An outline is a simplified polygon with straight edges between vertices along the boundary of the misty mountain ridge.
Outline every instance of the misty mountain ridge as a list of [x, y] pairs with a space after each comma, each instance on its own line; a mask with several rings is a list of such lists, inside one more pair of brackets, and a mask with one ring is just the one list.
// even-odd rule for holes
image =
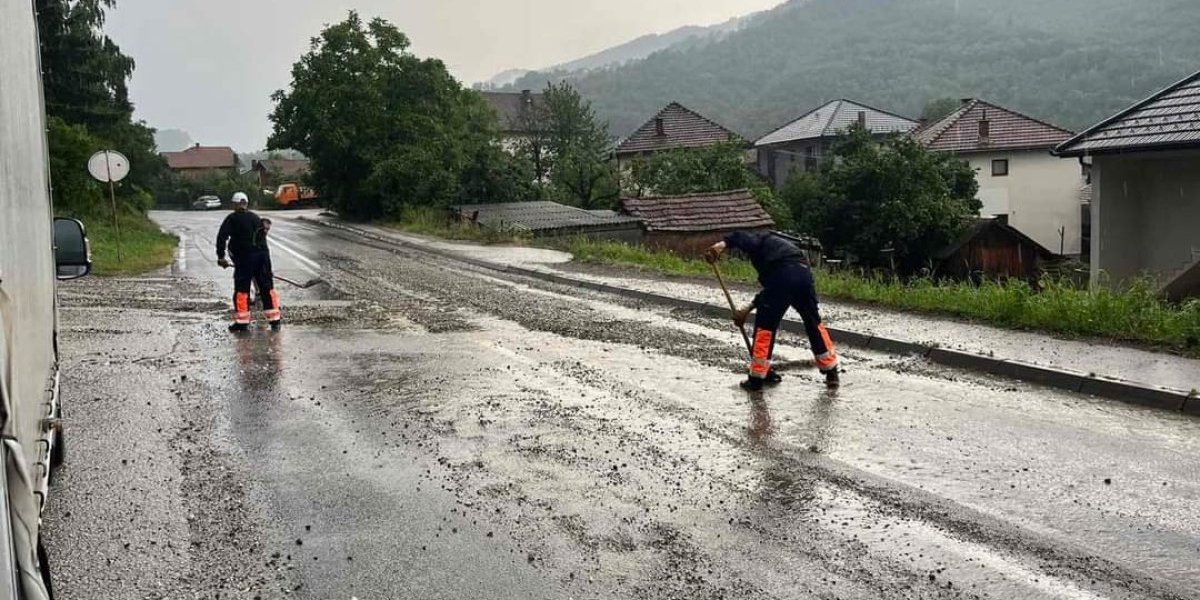
[[[688, 44], [702, 43], [718, 39], [722, 36], [736, 30], [749, 20], [753, 15], [734, 18], [722, 23], [710, 26], [701, 26], [691, 25], [678, 28], [662, 34], [648, 34], [624, 43], [578, 59], [539, 70], [548, 73], [579, 73], [601, 68], [620, 66], [629, 62], [646, 58], [655, 52]], [[476, 86], [483, 89], [494, 89], [513, 86], [526, 76], [536, 71], [521, 69], [509, 69]]]
[[610, 122], [613, 135], [627, 135], [671, 101], [678, 101], [753, 140], [829, 100], [843, 97], [916, 118], [928, 101], [939, 98], [980, 97], [1077, 131], [1200, 68], [1200, 2], [1177, 0], [1007, 0], [1001, 4], [990, 0], [793, 0], [778, 7], [738, 21], [740, 26], [699, 43], [678, 42], [639, 58], [598, 68], [549, 70], [526, 74], [513, 84], [514, 89], [540, 89], [550, 80], [568, 79], [593, 103], [599, 115]]

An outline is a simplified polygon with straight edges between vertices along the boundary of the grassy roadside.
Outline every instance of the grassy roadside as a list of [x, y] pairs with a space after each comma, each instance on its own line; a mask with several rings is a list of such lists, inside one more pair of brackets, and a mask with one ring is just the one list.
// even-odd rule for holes
[[[1046, 281], [1041, 292], [1035, 293], [1024, 283], [1015, 281], [1004, 284], [989, 282], [977, 287], [966, 283], [940, 283], [926, 279], [907, 282], [897, 282], [846, 272], [819, 272], [817, 276], [819, 292], [825, 297], [864, 303], [882, 307], [958, 317], [1002, 327], [1111, 339], [1163, 347], [1192, 356], [1200, 356], [1200, 300], [1174, 306], [1157, 298], [1148, 285], [1137, 285], [1126, 291], [1083, 291], [1053, 280]], [[712, 270], [704, 261], [617, 243], [577, 239], [564, 246], [579, 262], [636, 267], [667, 275], [708, 276]], [[732, 281], [755, 283], [754, 269], [745, 261], [731, 260], [722, 262], [722, 271]]]
[[[899, 310], [955, 317], [1000, 327], [1105, 339], [1141, 344], [1200, 358], [1200, 300], [1176, 306], [1157, 298], [1149, 285], [1141, 284], [1124, 291], [1080, 291], [1067, 282], [1047, 279], [1038, 293], [1019, 280], [1006, 283], [986, 282], [978, 287], [967, 283], [937, 282], [925, 278], [902, 283], [855, 272], [817, 272], [818, 289], [823, 297]], [[711, 267], [704, 261], [623, 243], [576, 239], [551, 242], [546, 246], [572, 253], [578, 262], [637, 268], [663, 275], [711, 277]], [[529, 236], [485, 230], [471, 225], [448, 222], [443, 213], [428, 209], [406, 210], [399, 221], [383, 224], [402, 231], [449, 239], [491, 244], [532, 244]], [[750, 263], [735, 259], [722, 261], [722, 272], [729, 281], [752, 284], [758, 279]]]
[[92, 249], [95, 274], [101, 276], [116, 276], [141, 274], [169, 265], [173, 259], [178, 240], [176, 236], [162, 232], [160, 227], [142, 213], [124, 212], [119, 217], [122, 261], [117, 260], [117, 238], [111, 215], [93, 215], [79, 218], [85, 225]]

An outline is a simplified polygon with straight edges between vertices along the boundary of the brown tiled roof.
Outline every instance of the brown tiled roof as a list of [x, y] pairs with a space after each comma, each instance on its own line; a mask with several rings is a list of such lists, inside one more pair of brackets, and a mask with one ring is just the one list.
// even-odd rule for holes
[[737, 190], [727, 192], [621, 199], [622, 210], [632, 216], [642, 219], [648, 231], [702, 232], [765, 228], [774, 226], [774, 221], [748, 190]]
[[[692, 148], [705, 147], [727, 142], [746, 143], [742, 137], [676, 102], [672, 102], [621, 143], [616, 150], [617, 154], [626, 154], [650, 152], [679, 148]], [[658, 133], [658, 119], [662, 119], [663, 135]]]
[[310, 168], [309, 160], [305, 159], [265, 159], [253, 161], [252, 169], [257, 169], [262, 168], [269, 172], [278, 172], [281, 176], [288, 177], [299, 177], [307, 174]]
[[237, 167], [237, 155], [231, 147], [205, 147], [197, 145], [179, 152], [165, 152], [161, 153], [168, 163], [169, 168], [177, 170], [190, 169], [231, 169]]
[[[981, 152], [997, 150], [1050, 149], [1073, 136], [1070, 131], [1005, 108], [977, 99], [967, 99], [956, 111], [941, 119], [920, 127], [912, 133], [915, 138], [934, 151], [951, 152]], [[980, 138], [980, 122], [987, 119], [989, 134], [987, 138]]]
[[496, 228], [506, 228], [537, 233], [543, 233], [566, 230], [575, 231], [623, 229], [628, 228], [637, 229], [638, 219], [612, 212], [589, 211], [549, 201], [522, 202], [466, 205], [451, 206], [451, 210], [461, 218], [474, 219], [481, 225]]
[[1200, 146], [1200, 71], [1092, 127], [1054, 149], [1055, 154], [1068, 156], [1119, 151], [1161, 149]]
[[486, 91], [480, 92], [484, 99], [497, 115], [498, 121], [502, 132], [509, 134], [524, 133], [521, 119], [523, 112], [541, 104], [542, 100], [542, 93], [522, 92], [497, 92]]

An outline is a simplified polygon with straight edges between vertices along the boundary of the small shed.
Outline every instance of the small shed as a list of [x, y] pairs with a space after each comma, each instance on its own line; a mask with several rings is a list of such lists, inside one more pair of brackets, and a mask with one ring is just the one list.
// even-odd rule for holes
[[639, 219], [609, 211], [590, 211], [549, 201], [464, 205], [450, 207], [452, 214], [457, 220], [473, 222], [485, 228], [526, 233], [539, 237], [587, 236], [591, 238], [623, 241], [629, 243], [640, 243], [642, 239], [642, 225]]
[[1021, 278], [1036, 284], [1045, 265], [1056, 257], [1052, 252], [1015, 228], [998, 218], [978, 220], [956, 242], [940, 252], [934, 257], [939, 261], [938, 274], [960, 280], [977, 280], [981, 277], [991, 279]]
[[697, 255], [732, 231], [765, 231], [774, 227], [775, 222], [747, 189], [723, 192], [621, 199], [622, 212], [643, 221], [646, 233], [646, 244], [651, 247], [668, 249], [685, 256]]

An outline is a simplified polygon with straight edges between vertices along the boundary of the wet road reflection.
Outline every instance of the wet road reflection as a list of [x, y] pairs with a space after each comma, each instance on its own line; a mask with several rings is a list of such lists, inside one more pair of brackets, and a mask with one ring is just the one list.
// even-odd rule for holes
[[240, 383], [245, 392], [258, 396], [263, 396], [274, 393], [277, 389], [284, 370], [283, 333], [251, 329], [253, 330], [237, 335], [235, 345]]

